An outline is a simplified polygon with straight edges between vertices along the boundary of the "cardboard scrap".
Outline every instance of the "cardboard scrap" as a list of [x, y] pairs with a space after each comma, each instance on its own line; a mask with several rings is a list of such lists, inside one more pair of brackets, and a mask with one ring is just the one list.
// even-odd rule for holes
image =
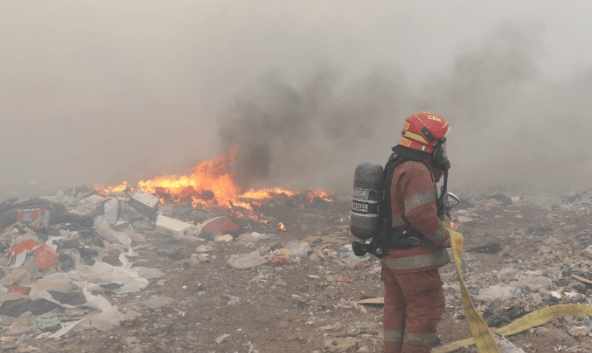
[[378, 298], [369, 298], [358, 301], [357, 304], [362, 304], [379, 305], [383, 305], [384, 303], [384, 297], [380, 297]]

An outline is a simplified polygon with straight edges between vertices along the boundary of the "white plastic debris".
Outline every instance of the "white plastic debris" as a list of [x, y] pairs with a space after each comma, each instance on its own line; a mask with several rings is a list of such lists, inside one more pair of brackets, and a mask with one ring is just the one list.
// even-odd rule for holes
[[253, 251], [253, 252], [245, 254], [240, 255], [234, 254], [229, 257], [227, 264], [232, 267], [238, 269], [242, 269], [255, 267], [268, 263], [264, 258], [260, 256], [258, 251]]
[[215, 242], [220, 243], [227, 243], [232, 242], [233, 238], [231, 235], [227, 234], [223, 235], [217, 235], [214, 240]]
[[503, 302], [513, 296], [516, 291], [516, 288], [508, 286], [499, 285], [495, 285], [484, 289], [480, 290], [478, 295], [474, 296], [477, 300], [485, 302], [490, 302], [500, 298]]
[[107, 222], [111, 225], [115, 224], [117, 221], [119, 217], [119, 201], [115, 198], [111, 198], [105, 202], [104, 205], [104, 217]]
[[180, 239], [192, 234], [194, 229], [193, 228], [194, 226], [188, 223], [175, 219], [161, 215], [158, 215], [156, 221], [156, 231], [162, 234], [169, 235], [176, 239]]
[[215, 339], [215, 342], [218, 344], [220, 344], [230, 337], [230, 334], [224, 334], [220, 336]]
[[498, 345], [500, 353], [525, 353], [523, 349], [517, 347], [503, 336], [497, 340]]
[[294, 257], [307, 258], [309, 254], [312, 250], [310, 246], [307, 242], [303, 242], [299, 243], [289, 243], [284, 247], [290, 251], [290, 255]]
[[129, 201], [129, 204], [137, 208], [141, 211], [145, 213], [153, 213], [158, 206], [159, 199], [156, 197], [145, 192], [141, 190], [137, 190], [132, 196]]

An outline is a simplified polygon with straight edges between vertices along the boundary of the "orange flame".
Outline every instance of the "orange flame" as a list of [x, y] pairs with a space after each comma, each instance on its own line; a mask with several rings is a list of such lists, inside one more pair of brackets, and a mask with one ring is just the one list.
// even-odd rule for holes
[[110, 194], [112, 192], [121, 192], [125, 191], [128, 187], [128, 183], [125, 181], [120, 184], [115, 186], [104, 187], [98, 186], [96, 184], [95, 188], [100, 195], [106, 196]]
[[333, 202], [333, 201], [330, 197], [329, 199], [329, 194], [328, 192], [321, 189], [315, 189], [307, 194], [308, 199], [312, 202], [313, 202], [315, 197], [320, 199], [326, 202]]
[[279, 229], [282, 231], [286, 231], [285, 225], [281, 222], [279, 224]]
[[[179, 202], [183, 200], [189, 200], [194, 207], [201, 207], [206, 209], [219, 208], [226, 208], [236, 212], [240, 209], [252, 212], [254, 207], [260, 207], [268, 201], [276, 197], [291, 197], [301, 193], [298, 191], [285, 189], [277, 187], [273, 188], [251, 189], [245, 192], [235, 181], [232, 168], [238, 145], [230, 153], [221, 155], [211, 160], [206, 160], [194, 166], [188, 175], [168, 175], [138, 182], [137, 188], [128, 188], [127, 182], [114, 186], [107, 187], [95, 186], [96, 190], [105, 196], [111, 192], [115, 192], [127, 190], [134, 191], [138, 189], [158, 197], [162, 203], [169, 202]], [[312, 202], [316, 198], [328, 202], [332, 202], [329, 193], [319, 188], [310, 192], [305, 196]], [[265, 220], [259, 220], [259, 216], [254, 214], [247, 215], [237, 214], [236, 216], [242, 218], [248, 217], [262, 222]]]
[[455, 230], [456, 230], [460, 227], [458, 225], [451, 221], [450, 224], [451, 228]]

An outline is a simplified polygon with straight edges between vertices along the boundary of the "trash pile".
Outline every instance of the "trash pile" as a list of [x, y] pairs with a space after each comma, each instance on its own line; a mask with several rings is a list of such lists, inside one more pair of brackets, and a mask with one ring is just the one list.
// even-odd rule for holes
[[[32, 200], [6, 200], [0, 206], [0, 349], [30, 352], [35, 350], [81, 352], [127, 351], [137, 353], [175, 350], [213, 352], [227, 351], [338, 352], [381, 352], [383, 310], [378, 298], [383, 296], [379, 262], [370, 255], [358, 257], [352, 252], [349, 228], [349, 200], [330, 202], [280, 197], [265, 204], [251, 215], [231, 210], [207, 210], [181, 202], [165, 202], [142, 191], [101, 194], [91, 187], [85, 186]], [[482, 198], [467, 198], [454, 210], [453, 221], [465, 237], [464, 279], [475, 304], [492, 330], [503, 326], [535, 310], [563, 303], [592, 304], [592, 191], [575, 191], [561, 197], [520, 197], [498, 194]], [[592, 319], [584, 316], [560, 318], [517, 335], [502, 339], [507, 351], [579, 351], [592, 351]], [[464, 317], [455, 270], [451, 264], [441, 269], [447, 307], [439, 329], [439, 340], [445, 344], [471, 336]], [[475, 351], [473, 346], [460, 351]]]
[[0, 261], [0, 314], [5, 336], [1, 342], [10, 342], [9, 337], [21, 343], [30, 338], [59, 338], [74, 328], [107, 331], [119, 325], [120, 321], [133, 319], [139, 314], [131, 310], [120, 310], [104, 297], [105, 292], [118, 294], [135, 293], [147, 287], [149, 280], [165, 276], [160, 270], [133, 266], [130, 261], [139, 255], [134, 251], [146, 241], [138, 231], [151, 224], [145, 209], [135, 209], [130, 198], [123, 196], [105, 198], [99, 195], [90, 187], [82, 187], [48, 197], [31, 200], [10, 199], [0, 204], [0, 250], [4, 254]]

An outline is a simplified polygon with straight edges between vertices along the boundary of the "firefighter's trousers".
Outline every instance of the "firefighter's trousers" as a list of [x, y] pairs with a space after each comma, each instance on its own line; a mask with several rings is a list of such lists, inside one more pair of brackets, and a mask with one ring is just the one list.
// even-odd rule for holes
[[436, 326], [442, 316], [445, 306], [445, 301], [440, 276], [437, 269], [420, 272], [399, 274], [388, 268], [383, 262], [381, 275], [386, 291], [384, 299], [384, 353], [430, 353], [436, 338]]

